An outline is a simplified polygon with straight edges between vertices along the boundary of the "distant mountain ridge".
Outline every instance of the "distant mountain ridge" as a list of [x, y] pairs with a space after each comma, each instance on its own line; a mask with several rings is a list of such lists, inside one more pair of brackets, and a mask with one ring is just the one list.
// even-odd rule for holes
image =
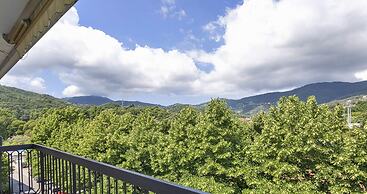
[[118, 104], [124, 106], [137, 106], [146, 107], [155, 106], [159, 106], [163, 107], [163, 106], [156, 104], [147, 103], [138, 101], [124, 101], [118, 100], [120, 101], [115, 101], [106, 97], [99, 96], [95, 96], [91, 95], [93, 96], [80, 96], [64, 98], [65, 101], [75, 104], [80, 105], [93, 105], [98, 106], [107, 104], [111, 103], [114, 104]]
[[97, 106], [105, 104], [114, 102], [114, 101], [106, 97], [96, 96], [90, 95], [92, 96], [81, 96], [69, 97], [62, 99], [64, 100], [74, 104], [83, 105], [97, 105]]
[[[244, 115], [252, 115], [262, 110], [267, 110], [270, 106], [275, 104], [282, 96], [297, 95], [300, 99], [305, 100], [310, 96], [316, 96], [319, 103], [325, 103], [336, 102], [350, 97], [367, 95], [367, 81], [365, 81], [352, 83], [346, 82], [326, 82], [309, 84], [289, 91], [281, 92], [274, 92], [237, 99], [224, 99], [233, 110], [238, 113]], [[17, 110], [20, 112], [27, 112], [28, 110], [40, 108], [61, 107], [72, 104], [81, 105], [94, 105], [98, 106], [108, 104], [116, 104], [126, 106], [130, 106], [149, 107], [156, 106], [173, 110], [179, 110], [190, 105], [176, 104], [169, 106], [164, 106], [157, 104], [148, 103], [137, 101], [115, 101], [106, 97], [96, 96], [79, 96], [61, 99], [56, 98], [49, 95], [34, 93], [11, 87], [1, 86], [0, 84], [0, 108], [8, 108]], [[204, 103], [199, 105], [192, 105], [192, 106], [200, 108], [206, 105], [208, 103]]]
[[367, 95], [367, 81], [363, 81], [361, 82], [356, 82], [352, 83], [348, 82], [325, 82], [309, 84], [289, 91], [281, 92], [275, 92], [252, 96], [251, 96], [236, 100], [230, 99], [225, 99], [230, 107], [234, 110], [239, 113], [246, 114], [252, 114], [259, 111], [268, 109], [271, 105], [276, 103], [282, 96], [288, 96], [295, 95], [299, 97], [300, 99], [305, 100], [310, 96], [316, 96], [318, 103], [327, 103], [332, 101], [339, 100], [353, 96], [363, 95]]

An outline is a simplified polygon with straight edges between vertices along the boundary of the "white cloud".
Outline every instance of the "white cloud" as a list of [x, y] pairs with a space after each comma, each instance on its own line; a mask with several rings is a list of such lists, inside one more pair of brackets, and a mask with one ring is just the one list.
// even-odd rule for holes
[[45, 93], [46, 91], [46, 85], [44, 79], [40, 77], [36, 77], [18, 76], [7, 75], [2, 79], [0, 80], [0, 84], [11, 86], [23, 89], [28, 90], [39, 93]]
[[69, 97], [78, 96], [82, 96], [86, 94], [81, 93], [81, 92], [80, 88], [74, 85], [69, 85], [71, 86], [67, 86], [63, 91], [64, 92], [62, 92], [64, 96]]
[[188, 93], [192, 92], [194, 83], [200, 76], [201, 72], [197, 69], [193, 60], [186, 54], [175, 50], [165, 51], [159, 48], [151, 48], [148, 46], [141, 46], [137, 45], [135, 49], [131, 50], [125, 48], [121, 42], [99, 30], [78, 25], [78, 17], [76, 9], [72, 8], [43, 38], [29, 53], [25, 59], [19, 62], [14, 70], [10, 74], [21, 76], [30, 75], [30, 72], [36, 73], [42, 69], [47, 69], [58, 75], [61, 81], [69, 86], [62, 92], [66, 96], [81, 94], [91, 94], [109, 96], [116, 96], [129, 94], [135, 92], [157, 92], [170, 94], [171, 93]]
[[[312, 82], [337, 80], [356, 81], [354, 74], [367, 68], [367, 57], [364, 53], [367, 48], [367, 9], [367, 1], [363, 0], [306, 0], [285, 0], [276, 2], [271, 0], [249, 0], [234, 9], [229, 11], [226, 16], [220, 17], [218, 21], [212, 22], [205, 26], [204, 29], [213, 32], [223, 25], [224, 31], [224, 44], [213, 53], [197, 52], [191, 53], [199, 61], [213, 64], [215, 68], [210, 74], [202, 77], [200, 83], [210, 90], [217, 94], [232, 92], [234, 96], [258, 92], [262, 90], [275, 90], [297, 86]], [[214, 90], [219, 87], [223, 90]]]
[[[174, 50], [166, 51], [159, 48], [137, 45], [135, 49], [127, 49], [121, 42], [97, 29], [78, 25], [78, 12], [73, 8], [66, 15], [29, 53], [26, 59], [19, 62], [8, 77], [27, 77], [29, 83], [41, 69], [48, 69], [56, 73], [68, 87], [63, 91], [64, 95], [90, 94], [108, 96], [117, 96], [145, 92], [153, 94], [195, 95], [229, 97], [241, 97], [259, 92], [279, 90], [320, 81], [357, 81], [366, 79], [367, 56], [365, 52], [367, 48], [367, 0], [285, 0], [276, 2], [272, 0], [249, 0], [232, 10], [228, 10], [227, 14], [203, 27], [207, 31], [223, 40], [223, 45], [212, 52], [196, 50], [189, 52]], [[213, 65], [213, 70], [206, 73], [195, 66], [197, 62]], [[165, 5], [175, 5], [175, 1], [168, 0]]]
[[181, 20], [188, 15], [186, 14], [185, 10], [182, 9], [176, 12], [175, 13], [175, 17], [176, 15], [178, 19]]
[[39, 89], [37, 90], [45, 91], [46, 87], [45, 86], [45, 82], [43, 78], [37, 77], [31, 80], [30, 81], [30, 86]]
[[174, 0], [161, 0], [162, 5], [161, 5], [159, 13], [165, 18], [177, 18], [178, 20], [182, 20], [183, 18], [187, 16], [187, 15], [186, 11], [182, 9], [178, 9], [176, 5], [176, 1]]
[[367, 80], [367, 70], [364, 71], [358, 72], [355, 74], [355, 77], [360, 80]]
[[[218, 20], [210, 22], [207, 24], [203, 26], [203, 30], [208, 33], [209, 33], [209, 39], [213, 40], [217, 42], [221, 41], [223, 37], [224, 29], [226, 24], [225, 17], [221, 16], [218, 19]], [[229, 10], [228, 12], [230, 12]]]

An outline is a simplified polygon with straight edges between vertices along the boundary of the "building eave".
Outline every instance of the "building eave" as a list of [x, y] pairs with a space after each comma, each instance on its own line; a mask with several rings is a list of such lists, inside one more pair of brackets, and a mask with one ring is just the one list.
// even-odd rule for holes
[[15, 24], [9, 32], [3, 34], [2, 41], [5, 40], [11, 49], [8, 53], [7, 51], [4, 60], [0, 61], [0, 79], [31, 49], [69, 9], [75, 4], [77, 0], [30, 0], [27, 4], [25, 8]]

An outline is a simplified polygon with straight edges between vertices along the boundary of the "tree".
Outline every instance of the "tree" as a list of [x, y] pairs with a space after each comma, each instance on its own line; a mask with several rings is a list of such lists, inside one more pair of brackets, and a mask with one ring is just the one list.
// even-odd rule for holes
[[343, 144], [342, 135], [346, 130], [342, 115], [341, 109], [337, 106], [334, 111], [330, 111], [326, 105], [318, 106], [315, 98], [311, 97], [305, 102], [300, 101], [298, 97], [293, 96], [286, 98], [281, 98], [277, 107], [272, 107], [266, 117], [264, 124], [264, 128], [251, 147], [251, 160], [255, 165], [253, 173], [256, 173], [256, 177], [250, 183], [252, 187], [259, 189], [267, 186], [264, 184], [277, 185], [294, 185], [291, 187], [302, 188], [306, 191], [310, 190], [327, 192], [337, 185], [339, 186], [337, 181], [342, 181], [341, 177], [337, 175], [338, 168], [335, 162], [342, 149]]
[[23, 127], [23, 126], [25, 122], [19, 120], [15, 117], [15, 113], [14, 112], [7, 109], [0, 108], [0, 136], [2, 136], [5, 140], [16, 133], [18, 131], [22, 131]]

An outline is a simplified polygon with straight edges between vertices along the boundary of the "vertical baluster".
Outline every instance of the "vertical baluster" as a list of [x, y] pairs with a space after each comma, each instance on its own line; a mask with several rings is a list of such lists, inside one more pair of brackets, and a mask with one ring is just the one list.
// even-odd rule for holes
[[49, 168], [50, 172], [50, 180], [51, 178], [50, 184], [51, 182], [50, 187], [50, 193], [52, 194], [53, 192], [54, 184], [55, 184], [54, 180], [53, 165], [53, 156], [50, 155], [49, 158], [49, 162], [50, 170]]
[[28, 183], [29, 189], [28, 187], [28, 192], [30, 192], [32, 188], [31, 177], [32, 177], [31, 173], [30, 162], [30, 152], [31, 151], [27, 150], [27, 158], [26, 156], [27, 165], [28, 179]]
[[50, 163], [50, 172], [51, 178], [50, 193], [52, 194], [53, 192], [53, 190], [55, 187], [54, 171], [53, 164], [53, 156], [50, 155], [49, 159]]
[[47, 174], [47, 193], [49, 194], [50, 192], [51, 176], [50, 172], [51, 174], [50, 169], [50, 155], [47, 154], [46, 156], [47, 160], [46, 158], [47, 166], [46, 164]]
[[118, 181], [119, 180], [115, 179], [115, 194], [118, 194]]
[[53, 164], [54, 174], [55, 185], [54, 188], [54, 192], [57, 192], [55, 193], [59, 192], [59, 177], [58, 172], [59, 174], [57, 162], [58, 161], [56, 157], [53, 157], [53, 161], [54, 165]]
[[73, 181], [72, 185], [73, 183], [72, 189], [72, 193], [75, 194], [76, 194], [77, 190], [77, 184], [76, 169], [76, 164], [73, 163], [72, 166], [72, 178], [73, 176], [72, 181]]
[[83, 169], [83, 193], [86, 194], [86, 171], [84, 166]]
[[56, 173], [57, 187], [57, 192], [61, 192], [61, 175], [60, 168], [61, 170], [60, 162], [60, 158], [55, 158], [56, 169]]
[[47, 193], [50, 193], [50, 191], [52, 188], [52, 181], [51, 168], [51, 164], [50, 155], [47, 155], [47, 163], [48, 179], [48, 184]]
[[103, 184], [104, 178], [103, 174], [100, 174], [100, 181], [101, 179], [100, 184], [100, 188], [101, 194], [103, 194]]
[[23, 156], [24, 150], [20, 152], [20, 165], [19, 163], [20, 169], [19, 168], [21, 176], [19, 179], [21, 180], [19, 180], [21, 183], [21, 192], [24, 192], [24, 178], [23, 163]]
[[48, 156], [49, 155], [45, 154], [45, 168], [44, 166], [45, 170], [45, 181], [44, 179], [45, 185], [45, 193], [49, 194], [48, 193], [49, 182], [49, 178], [48, 163]]
[[127, 186], [126, 182], [123, 182], [123, 186], [124, 194], [127, 194]]
[[44, 188], [45, 186], [44, 191], [45, 193], [49, 193], [47, 191], [48, 183], [48, 179], [47, 181], [48, 177], [47, 164], [47, 156], [45, 153], [44, 160], [44, 174], [45, 172], [44, 179]]
[[110, 190], [111, 186], [110, 182], [110, 178], [108, 175], [107, 180], [107, 187], [106, 185], [107, 189], [107, 193], [110, 194], [111, 193]]
[[58, 172], [59, 182], [59, 186], [58, 184], [59, 189], [57, 189], [61, 192], [62, 192], [61, 187], [61, 186], [63, 182], [61, 182], [62, 173], [61, 170], [61, 160], [59, 157], [57, 160], [58, 168], [59, 174]]
[[29, 170], [30, 174], [31, 188], [32, 191], [36, 191], [35, 187], [37, 186], [32, 183], [34, 183], [33, 174], [34, 173], [33, 170], [33, 154], [34, 154], [33, 150], [30, 150], [29, 160], [30, 162], [29, 166], [30, 166], [28, 170]]
[[72, 164], [73, 163], [69, 162], [69, 167], [70, 181], [70, 193], [73, 193], [73, 175]]
[[69, 187], [69, 183], [68, 172], [69, 174], [68, 169], [68, 163], [69, 162], [65, 161], [65, 168], [66, 178], [65, 176], [66, 184], [66, 190], [65, 188], [66, 192], [68, 192]]
[[45, 156], [43, 152], [41, 152], [40, 155], [40, 166], [41, 178], [40, 182], [41, 180], [41, 193], [44, 194], [45, 192], [45, 183], [44, 185], [45, 181], [45, 158], [44, 158]]
[[92, 170], [88, 169], [88, 180], [89, 194], [93, 193], [92, 192], [92, 180], [91, 182], [92, 178], [91, 175], [92, 177], [91, 171]]
[[41, 192], [41, 158], [40, 151], [37, 151], [36, 153], [36, 157], [37, 163], [36, 161], [37, 167], [37, 172], [38, 176], [37, 179], [38, 189], [37, 191]]
[[98, 187], [97, 178], [97, 173], [98, 172], [94, 171], [94, 194], [97, 194], [97, 185]]
[[13, 163], [12, 152], [9, 152], [8, 155], [8, 161], [9, 169], [8, 167], [9, 181], [9, 190], [12, 194], [13, 190], [13, 173], [12, 171], [13, 167]]
[[49, 194], [50, 192], [51, 177], [50, 172], [50, 162], [49, 158], [51, 157], [47, 154], [46, 155], [46, 164], [47, 162], [46, 166], [47, 174], [46, 172], [47, 176], [47, 193]]
[[32, 183], [34, 183], [33, 178], [33, 153], [34, 153], [31, 149], [30, 153], [30, 157], [29, 155], [30, 159], [30, 170], [29, 168], [31, 183], [31, 187], [33, 191], [35, 191], [35, 187], [34, 189], [35, 185]]
[[9, 192], [13, 192], [11, 190], [12, 186], [11, 188], [10, 175], [11, 177], [10, 173], [11, 169], [11, 165], [10, 156], [8, 152], [3, 152], [6, 153], [7, 161], [7, 169], [8, 179], [7, 177], [8, 186], [7, 184]]
[[136, 187], [137, 186], [132, 185], [133, 190], [132, 194], [137, 194]]
[[55, 182], [53, 191], [55, 194], [55, 192], [57, 193], [58, 192], [59, 184], [58, 168], [57, 163], [57, 158], [55, 157], [53, 157], [53, 164], [54, 180]]
[[61, 161], [61, 192], [64, 192], [65, 181], [64, 176], [65, 176], [64, 165], [64, 160], [61, 159], [60, 163]]
[[52, 163], [51, 161], [52, 168], [53, 182], [52, 193], [54, 193], [58, 186], [57, 183], [58, 185], [57, 177], [56, 175], [57, 171], [55, 171], [55, 157], [53, 156], [51, 156], [51, 159]]
[[81, 190], [81, 168], [79, 164], [78, 167], [78, 181], [77, 186], [78, 184], [78, 189], [77, 189], [79, 192], [80, 194]]
[[15, 151], [17, 152], [17, 160], [16, 158], [17, 162], [17, 166], [16, 167], [18, 171], [18, 191], [20, 192], [22, 191], [21, 188], [22, 187], [21, 182], [21, 176], [20, 171], [21, 173], [20, 166], [20, 156], [19, 151]]

